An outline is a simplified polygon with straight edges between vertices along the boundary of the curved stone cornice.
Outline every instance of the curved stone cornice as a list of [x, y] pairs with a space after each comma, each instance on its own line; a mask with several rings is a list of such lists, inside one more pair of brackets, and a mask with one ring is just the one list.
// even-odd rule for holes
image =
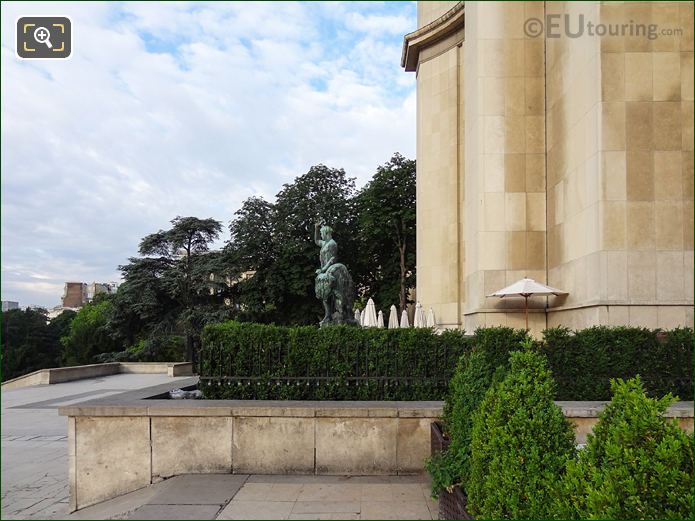
[[401, 65], [407, 71], [413, 71], [417, 70], [419, 54], [421, 50], [445, 38], [449, 35], [461, 29], [464, 25], [464, 11], [465, 2], [461, 1], [455, 5], [443, 15], [430, 23], [404, 36], [404, 38], [401, 61]]

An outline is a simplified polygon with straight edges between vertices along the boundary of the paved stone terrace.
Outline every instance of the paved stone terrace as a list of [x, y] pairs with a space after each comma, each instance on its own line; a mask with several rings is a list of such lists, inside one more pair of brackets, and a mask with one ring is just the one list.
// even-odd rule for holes
[[431, 499], [429, 484], [424, 476], [362, 476], [356, 477], [204, 474], [178, 476], [159, 483], [81, 510], [70, 515], [68, 519], [219, 519], [224, 520], [267, 519], [438, 519], [438, 503]]
[[1, 412], [2, 416], [0, 445], [2, 454], [0, 519], [39, 519], [62, 518], [68, 515], [68, 486], [67, 419], [58, 415], [58, 407], [94, 398], [104, 397], [157, 384], [176, 382], [187, 378], [171, 378], [164, 374], [120, 374], [52, 385], [33, 386], [1, 392]]
[[94, 399], [105, 399], [121, 393], [162, 384], [186, 385], [191, 378], [171, 378], [161, 374], [120, 374], [84, 380], [2, 391], [2, 426], [0, 443], [2, 451], [2, 502], [0, 508], [0, 519], [437, 519], [437, 504], [429, 498], [429, 487], [425, 476], [277, 476], [212, 474], [179, 476], [70, 514], [68, 493], [67, 418], [58, 415], [58, 408]]

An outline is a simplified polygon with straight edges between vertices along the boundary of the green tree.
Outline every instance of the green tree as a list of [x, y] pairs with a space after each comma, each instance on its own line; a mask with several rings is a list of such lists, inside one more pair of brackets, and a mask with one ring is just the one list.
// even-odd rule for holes
[[6, 380], [44, 368], [56, 367], [60, 365], [61, 347], [59, 340], [74, 315], [72, 311], [65, 312], [54, 319], [49, 323], [46, 310], [42, 309], [28, 309], [22, 310], [18, 309], [0, 313], [0, 321], [2, 329], [0, 336], [0, 352], [2, 356], [2, 379]]
[[[229, 226], [231, 237], [225, 249], [230, 268], [236, 275], [230, 298], [239, 306], [239, 320], [267, 322], [275, 318], [273, 315], [274, 307], [271, 301], [269, 280], [277, 259], [276, 243], [274, 237], [274, 227], [275, 217], [274, 205], [258, 197], [252, 197], [243, 202]], [[244, 273], [252, 273], [249, 277], [237, 278]]]
[[339, 246], [339, 262], [346, 264], [354, 279], [360, 279], [355, 260], [358, 253], [356, 231], [355, 184], [353, 178], [348, 178], [343, 170], [318, 165], [310, 168], [308, 172], [283, 187], [273, 204], [257, 198], [247, 200], [230, 224], [231, 239], [228, 245], [230, 255], [239, 270], [256, 272], [253, 276], [239, 284], [240, 300], [244, 309], [243, 318], [267, 322], [271, 321], [283, 324], [308, 324], [317, 323], [322, 313], [321, 303], [316, 299], [314, 292], [315, 269], [318, 263], [318, 251], [313, 241], [314, 224], [319, 221], [331, 226]]
[[224, 309], [224, 297], [222, 288], [226, 286], [226, 272], [223, 253], [210, 251], [211, 244], [218, 238], [222, 228], [220, 223], [213, 219], [201, 219], [194, 217], [177, 217], [171, 221], [172, 227], [167, 230], [161, 230], [142, 239], [139, 249], [140, 258], [130, 258], [128, 264], [120, 267], [125, 279], [116, 296], [115, 303], [117, 307], [110, 323], [113, 336], [124, 338], [128, 346], [145, 337], [180, 334], [186, 338], [186, 360], [194, 360], [194, 350], [202, 328], [208, 321], [229, 316]]
[[121, 346], [110, 334], [107, 326], [113, 309], [113, 303], [110, 297], [100, 295], [91, 302], [83, 306], [76, 314], [71, 322], [68, 335], [61, 338], [61, 342], [63, 346], [62, 365], [67, 366], [90, 364], [95, 362], [95, 356], [106, 352], [117, 351]]
[[360, 258], [364, 275], [362, 283], [379, 306], [384, 309], [397, 302], [401, 311], [405, 309], [408, 299], [408, 292], [416, 285], [416, 264], [415, 260], [416, 244], [416, 162], [396, 153], [386, 164], [379, 166], [371, 181], [362, 189], [357, 198], [359, 218]]

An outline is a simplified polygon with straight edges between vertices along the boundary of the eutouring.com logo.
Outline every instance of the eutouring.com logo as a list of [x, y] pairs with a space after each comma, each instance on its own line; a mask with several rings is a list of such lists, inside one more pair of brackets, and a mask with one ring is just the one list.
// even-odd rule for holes
[[681, 36], [684, 30], [679, 27], [661, 27], [657, 24], [649, 24], [637, 23], [633, 20], [623, 23], [595, 23], [586, 19], [584, 15], [554, 14], [547, 14], [544, 20], [537, 18], [528, 18], [524, 24], [524, 31], [527, 37], [564, 38], [579, 38], [583, 36], [600, 36], [642, 37], [653, 41], [661, 36]]

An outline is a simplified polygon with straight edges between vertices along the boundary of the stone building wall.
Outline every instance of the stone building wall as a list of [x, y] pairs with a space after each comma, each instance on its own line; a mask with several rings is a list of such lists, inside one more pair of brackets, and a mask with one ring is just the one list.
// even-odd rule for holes
[[[523, 328], [524, 319], [519, 300], [496, 300], [485, 296], [525, 276], [568, 291], [568, 297], [547, 299], [533, 299], [529, 322], [533, 332], [559, 324], [577, 328], [598, 324], [625, 324], [667, 328], [693, 321], [693, 3], [509, 2], [422, 2], [418, 3], [418, 30], [405, 37], [403, 65], [417, 74], [418, 102], [417, 134], [418, 300], [426, 307], [432, 306], [440, 326], [474, 328], [501, 324]], [[531, 37], [523, 29], [528, 18], [546, 19], [546, 15], [568, 18], [574, 28], [583, 15], [583, 24], [651, 24], [681, 30], [681, 34], [654, 38], [623, 36], [568, 35], [561, 31], [558, 38]]]

